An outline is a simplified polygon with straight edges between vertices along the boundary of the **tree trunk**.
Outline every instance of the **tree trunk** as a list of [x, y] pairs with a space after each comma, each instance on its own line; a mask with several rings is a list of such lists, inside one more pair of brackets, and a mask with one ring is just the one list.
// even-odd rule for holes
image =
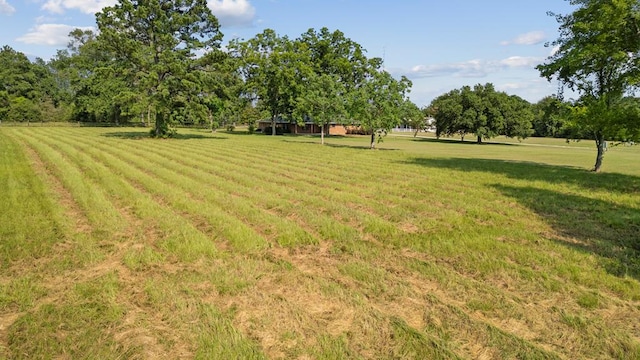
[[276, 118], [274, 115], [272, 118], [272, 136], [275, 136], [276, 134]]
[[156, 138], [160, 138], [163, 134], [162, 134], [164, 126], [162, 113], [158, 111], [157, 113], [156, 111], [155, 122], [155, 127], [154, 131], [155, 135]]
[[114, 113], [115, 125], [118, 126], [120, 125], [120, 110], [119, 106], [116, 106], [114, 110]]
[[600, 172], [603, 161], [605, 150], [605, 140], [603, 135], [599, 134], [597, 134], [595, 139], [597, 147], [597, 155], [595, 164], [593, 170], [595, 172]]
[[375, 131], [372, 131], [371, 138], [370, 150], [371, 149], [375, 149]]
[[419, 129], [416, 129], [414, 133], [414, 138], [418, 136], [417, 135], [419, 131]]
[[482, 136], [477, 136], [477, 144], [482, 144]]
[[324, 145], [324, 141], [325, 129], [324, 124], [322, 124], [321, 133], [321, 144]]

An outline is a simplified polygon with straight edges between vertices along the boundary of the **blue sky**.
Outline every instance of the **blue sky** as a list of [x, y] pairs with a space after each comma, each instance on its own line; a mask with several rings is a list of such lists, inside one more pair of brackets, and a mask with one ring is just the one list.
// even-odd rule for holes
[[[385, 68], [397, 77], [405, 75], [413, 81], [411, 99], [419, 106], [426, 106], [439, 95], [461, 86], [492, 82], [498, 90], [518, 95], [533, 103], [557, 91], [557, 85], [541, 78], [535, 67], [551, 54], [552, 50], [543, 44], [556, 39], [558, 26], [554, 18], [547, 15], [547, 11], [566, 14], [574, 10], [567, 0], [447, 0], [443, 1], [403, 0], [208, 0], [209, 7], [220, 20], [226, 41], [235, 37], [248, 39], [267, 28], [273, 29], [279, 34], [295, 38], [310, 28], [338, 30], [367, 49], [369, 56], [385, 58]], [[87, 28], [95, 27], [95, 12], [106, 6], [114, 5], [117, 0], [0, 0], [0, 45], [7, 45], [32, 57], [51, 58], [57, 50], [65, 47], [68, 40], [67, 35], [74, 27]]]

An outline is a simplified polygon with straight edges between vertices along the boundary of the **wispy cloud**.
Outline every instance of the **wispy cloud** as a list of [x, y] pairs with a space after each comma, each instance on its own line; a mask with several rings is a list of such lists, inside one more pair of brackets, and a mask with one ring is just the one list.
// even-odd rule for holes
[[513, 39], [501, 42], [501, 45], [534, 45], [539, 44], [545, 41], [546, 37], [545, 33], [542, 31], [532, 31], [518, 36]]
[[418, 78], [427, 77], [434, 77], [451, 75], [461, 77], [483, 77], [487, 75], [487, 63], [481, 60], [469, 60], [471, 61], [447, 64], [419, 65], [415, 66], [409, 71], [409, 76]]
[[14, 13], [15, 12], [15, 8], [8, 3], [7, 0], [0, 0], [0, 14], [7, 14], [9, 15]]
[[87, 14], [94, 14], [106, 7], [115, 5], [118, 0], [47, 0], [42, 6], [43, 9], [56, 14], [63, 14], [67, 10], [75, 9]]
[[249, 0], [208, 0], [208, 6], [216, 17], [218, 18], [222, 27], [247, 27], [252, 25], [255, 15], [255, 8], [250, 4]]
[[498, 63], [508, 68], [529, 67], [533, 67], [539, 64], [542, 59], [535, 57], [531, 57], [513, 56], [502, 60]]
[[[16, 39], [17, 41], [29, 44], [56, 46], [66, 46], [69, 41], [69, 33], [78, 27], [62, 24], [40, 24], [30, 29], [28, 33]], [[93, 29], [90, 27], [81, 27], [82, 30]]]
[[445, 64], [419, 65], [415, 66], [408, 71], [404, 71], [403, 74], [414, 79], [420, 78], [449, 76], [467, 78], [480, 78], [485, 77], [492, 73], [511, 68], [531, 68], [540, 63], [542, 59], [534, 57], [513, 56], [505, 59], [495, 61], [479, 60], [477, 59], [464, 62]]

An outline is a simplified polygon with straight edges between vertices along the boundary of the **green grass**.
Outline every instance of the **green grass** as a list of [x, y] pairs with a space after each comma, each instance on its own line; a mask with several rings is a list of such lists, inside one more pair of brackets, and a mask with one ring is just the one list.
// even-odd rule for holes
[[65, 226], [60, 209], [56, 207], [52, 194], [41, 180], [35, 173], [23, 149], [19, 144], [13, 141], [0, 132], [0, 188], [2, 192], [2, 200], [0, 204], [0, 269], [6, 272], [8, 265], [12, 262], [30, 258], [46, 257], [50, 252], [52, 246], [63, 238], [65, 230]]
[[323, 147], [315, 137], [277, 137], [181, 129], [177, 139], [149, 140], [144, 128], [0, 127], [0, 358], [315, 358], [319, 359], [482, 358], [554, 359], [559, 358], [640, 359], [640, 244], [640, 147], [616, 146], [607, 151], [603, 174], [590, 173], [596, 150], [590, 142], [567, 143], [558, 139], [528, 139], [522, 142], [500, 138], [486, 144], [392, 134], [374, 151], [367, 150], [367, 137], [329, 137]]

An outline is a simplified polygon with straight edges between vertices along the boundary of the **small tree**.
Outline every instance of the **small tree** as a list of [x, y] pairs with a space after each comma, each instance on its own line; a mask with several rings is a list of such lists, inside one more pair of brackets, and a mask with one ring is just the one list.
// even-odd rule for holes
[[383, 136], [387, 134], [391, 129], [402, 121], [402, 108], [406, 100], [406, 96], [412, 85], [410, 80], [403, 76], [400, 80], [396, 80], [388, 72], [379, 70], [381, 62], [378, 58], [370, 60], [369, 74], [362, 84], [352, 93], [352, 97], [351, 108], [354, 120], [366, 131], [371, 133], [370, 149], [375, 149], [376, 140], [381, 141]]
[[325, 132], [327, 125], [331, 122], [344, 118], [347, 115], [344, 96], [345, 90], [336, 77], [324, 74], [319, 75], [311, 74], [308, 79], [300, 97], [298, 97], [297, 106], [297, 114], [302, 117], [309, 116], [313, 122], [321, 127], [321, 144], [324, 144]]
[[411, 101], [407, 99], [404, 102], [402, 108], [402, 114], [401, 116], [404, 123], [414, 129], [414, 137], [417, 137], [418, 132], [426, 129], [428, 125], [427, 122], [427, 116], [426, 111], [421, 109]]

